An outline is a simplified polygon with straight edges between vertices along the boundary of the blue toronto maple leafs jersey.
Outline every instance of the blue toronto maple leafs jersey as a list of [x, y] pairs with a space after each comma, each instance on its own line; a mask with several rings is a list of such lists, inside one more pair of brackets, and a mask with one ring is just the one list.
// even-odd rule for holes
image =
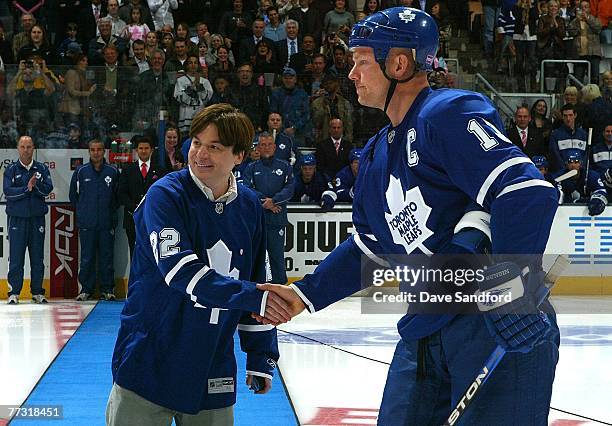
[[[356, 232], [327, 256], [314, 272], [292, 285], [312, 313], [355, 292], [360, 289], [360, 263], [362, 254], [382, 265], [386, 264], [385, 255], [450, 253], [454, 228], [469, 206], [474, 202], [491, 215], [492, 252], [506, 254], [543, 253], [557, 206], [558, 193], [542, 176], [533, 163], [502, 134], [502, 122], [494, 106], [482, 94], [452, 89], [433, 90], [426, 88], [421, 91], [398, 127], [387, 126], [371, 139], [363, 150], [354, 192], [353, 221]], [[439, 329], [453, 316], [415, 315], [408, 314], [397, 323], [400, 334], [407, 339], [424, 337]]]
[[112, 371], [116, 383], [159, 405], [191, 415], [205, 409], [214, 409], [234, 405], [236, 397], [236, 369], [233, 335], [238, 328], [242, 350], [247, 354], [247, 372], [270, 379], [278, 357], [275, 328], [257, 323], [250, 316], [251, 312], [262, 313], [267, 294], [257, 289], [253, 282], [265, 282], [267, 277], [264, 217], [260, 201], [253, 191], [239, 184], [237, 197], [226, 202], [210, 202], [194, 181], [187, 168], [159, 180], [152, 186], [134, 214], [137, 235], [128, 288], [128, 297], [121, 315], [121, 325], [113, 356]]
[[[585, 183], [586, 170], [581, 169], [579, 175], [572, 178], [566, 179], [559, 183], [561, 190], [563, 193], [563, 203], [588, 203], [590, 197], [596, 194], [606, 200], [607, 204], [607, 194], [606, 189], [602, 181], [599, 173], [593, 170], [588, 170], [588, 178]], [[553, 179], [566, 173], [569, 170], [565, 169], [552, 175]], [[586, 187], [586, 194], [585, 191], [585, 185]]]
[[332, 183], [334, 190], [337, 196], [337, 202], [352, 202], [354, 197], [354, 186], [356, 181], [356, 177], [353, 173], [350, 165], [341, 169], [336, 175]]

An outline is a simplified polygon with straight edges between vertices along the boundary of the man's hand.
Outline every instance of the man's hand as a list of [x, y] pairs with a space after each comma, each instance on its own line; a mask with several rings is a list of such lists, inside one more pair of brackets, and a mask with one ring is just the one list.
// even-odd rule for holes
[[[296, 314], [292, 314], [293, 310], [289, 302], [279, 295], [272, 291], [272, 288], [265, 288], [261, 286], [270, 286], [267, 284], [258, 284], [257, 286], [259, 290], [264, 291], [269, 290], [265, 308], [265, 313], [264, 318], [257, 314], [253, 313], [251, 316], [258, 321], [264, 324], [271, 324], [275, 326], [288, 322]], [[262, 321], [265, 317], [266, 321]], [[283, 285], [278, 287], [284, 287]]]
[[[270, 391], [270, 390], [272, 386], [272, 382], [269, 378], [261, 377], [260, 377], [264, 382], [264, 387], [262, 388], [257, 387], [254, 389], [259, 389], [254, 391], [255, 394], [264, 394]], [[259, 380], [254, 378], [257, 377], [250, 374], [248, 374], [246, 380], [246, 384], [252, 389], [254, 388], [250, 385], [252, 384], [254, 380]]]
[[[252, 317], [263, 324], [272, 324], [276, 326], [283, 323], [287, 322], [292, 318], [300, 313], [305, 309], [305, 305], [301, 299], [292, 288], [284, 285], [274, 284], [257, 284], [257, 288], [263, 291], [269, 291], [266, 307], [266, 312], [264, 317], [252, 313]], [[279, 318], [283, 318], [288, 315], [288, 319], [284, 321], [278, 321]], [[282, 309], [282, 315], [277, 311]], [[270, 309], [270, 314], [268, 313]]]
[[271, 198], [265, 198], [263, 202], [262, 206], [264, 209], [273, 210], [273, 209], [275, 206], [275, 205]]
[[33, 175], [28, 182], [27, 186], [28, 190], [28, 191], [32, 191], [34, 187], [36, 184], [37, 179], [35, 175]]

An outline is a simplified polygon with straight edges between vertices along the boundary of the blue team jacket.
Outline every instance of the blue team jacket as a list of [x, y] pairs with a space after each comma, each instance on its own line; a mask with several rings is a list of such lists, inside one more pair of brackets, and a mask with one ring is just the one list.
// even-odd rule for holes
[[[48, 207], [45, 202], [45, 198], [50, 194], [53, 189], [52, 181], [49, 170], [44, 164], [34, 160], [29, 172], [18, 160], [14, 162], [5, 170], [3, 180], [3, 190], [6, 200], [6, 212], [8, 216], [25, 217], [33, 217], [45, 215], [48, 211]], [[37, 182], [32, 191], [28, 191], [27, 184], [33, 175], [37, 175]]]
[[72, 205], [76, 208], [77, 218], [77, 225], [79, 228], [94, 229], [113, 229], [117, 223], [117, 200], [118, 170], [104, 162], [100, 171], [96, 171], [91, 163], [87, 163], [77, 169], [73, 174], [70, 186], [69, 198]]
[[608, 147], [608, 146], [605, 142], [601, 142], [593, 146], [592, 150], [593, 162], [593, 168], [599, 172], [604, 173], [607, 169], [612, 168], [612, 147]]
[[586, 150], [587, 134], [585, 130], [581, 128], [577, 128], [573, 131], [563, 124], [559, 128], [554, 130], [551, 134], [549, 142], [549, 150], [553, 158], [552, 159], [556, 170], [563, 169], [568, 155], [569, 150], [581, 150], [583, 157]]
[[253, 189], [257, 194], [260, 200], [269, 197], [282, 209], [280, 213], [275, 214], [268, 210], [265, 210], [266, 225], [279, 226], [284, 226], [288, 223], [286, 206], [288, 201], [290, 201], [294, 192], [294, 179], [291, 166], [287, 162], [273, 158], [269, 159], [261, 159], [251, 163], [247, 167], [244, 172], [243, 179], [243, 184]]

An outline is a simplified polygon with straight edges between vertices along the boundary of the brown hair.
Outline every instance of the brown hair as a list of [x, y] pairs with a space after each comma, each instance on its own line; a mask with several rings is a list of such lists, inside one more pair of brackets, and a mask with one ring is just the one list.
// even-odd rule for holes
[[254, 128], [249, 118], [243, 113], [226, 102], [209, 106], [197, 112], [192, 121], [189, 134], [192, 138], [206, 129], [209, 125], [214, 124], [217, 128], [221, 145], [228, 147], [232, 147], [233, 154], [247, 153], [250, 148], [255, 134]]

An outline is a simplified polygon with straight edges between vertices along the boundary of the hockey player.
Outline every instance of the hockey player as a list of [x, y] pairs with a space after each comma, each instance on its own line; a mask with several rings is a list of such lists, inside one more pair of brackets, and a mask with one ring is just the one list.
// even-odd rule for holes
[[113, 386], [107, 406], [106, 417], [107, 425], [148, 425], [177, 423], [227, 426], [233, 424], [233, 406], [236, 400], [236, 367], [233, 336], [238, 328], [242, 350], [246, 353], [247, 384], [261, 386], [257, 393], [262, 394], [270, 391], [272, 375], [278, 356], [275, 328], [255, 323], [248, 313], [264, 311], [274, 300], [247, 280], [266, 281], [266, 244], [263, 209], [259, 200], [252, 191], [236, 182], [230, 170], [241, 161], [253, 138], [254, 130], [248, 117], [227, 104], [215, 104], [200, 111], [193, 118], [190, 133], [192, 141], [188, 156], [189, 167], [168, 175], [154, 183], [135, 212], [136, 245], [130, 273], [128, 297], [121, 316], [121, 324], [112, 359]]
[[[582, 153], [577, 150], [568, 152], [565, 168], [553, 175], [555, 177], [562, 175], [571, 170], [578, 170], [578, 175], [560, 182], [561, 190], [563, 194], [563, 203], [586, 203], [588, 206], [588, 213], [592, 216], [600, 215], [604, 210], [608, 202], [606, 189], [599, 174], [593, 170], [588, 170], [588, 177], [585, 170], [582, 167]], [[585, 191], [585, 178], [586, 180], [586, 194]]]
[[552, 176], [549, 172], [549, 165], [548, 161], [545, 156], [537, 155], [532, 157], [532, 161], [544, 177], [546, 181], [550, 182], [551, 184], [555, 181]]
[[349, 165], [341, 169], [333, 180], [328, 185], [328, 189], [322, 195], [320, 204], [323, 210], [329, 211], [333, 208], [336, 202], [352, 203], [354, 196], [354, 187], [359, 168], [359, 159], [361, 155], [362, 149], [358, 148], [353, 148], [349, 154]]
[[[546, 246], [558, 199], [557, 192], [535, 167], [502, 132], [502, 121], [489, 99], [478, 93], [449, 89], [431, 90], [426, 80], [438, 47], [438, 30], [432, 18], [420, 10], [398, 7], [374, 13], [353, 27], [349, 42], [355, 63], [349, 75], [355, 84], [360, 104], [384, 110], [392, 123], [369, 140], [362, 153], [353, 204], [353, 221], [356, 231], [321, 262], [315, 271], [288, 287], [265, 284], [259, 288], [274, 291], [290, 303], [293, 315], [306, 308], [313, 313], [359, 290], [362, 255], [384, 266], [387, 255], [464, 253], [467, 241], [477, 241], [489, 232], [494, 259], [507, 261], [490, 266], [479, 287], [483, 290], [511, 294], [511, 301], [494, 305], [483, 315], [405, 315], [398, 323], [400, 338], [389, 370], [378, 421], [378, 425], [442, 425], [498, 343], [507, 353], [459, 422], [463, 425], [546, 425], [558, 354], [559, 336], [551, 304], [540, 305], [548, 314], [540, 313], [538, 292], [544, 294], [541, 254]], [[475, 201], [482, 210], [466, 214], [477, 219], [469, 226], [462, 225], [465, 208]], [[515, 291], [507, 292], [508, 285], [517, 284]], [[490, 219], [490, 230], [482, 226]]]
[[603, 131], [603, 141], [600, 142], [594, 145], [592, 150], [593, 164], [593, 169], [600, 173], [600, 174], [609, 196], [612, 196], [612, 124], [608, 124]]
[[311, 154], [308, 154], [302, 157], [300, 168], [294, 179], [295, 185], [294, 193], [291, 201], [305, 203], [319, 203], [321, 199], [321, 196], [327, 187], [327, 183], [320, 172], [317, 171], [316, 166], [316, 161], [315, 156]]
[[274, 157], [287, 162], [293, 167], [301, 158], [301, 154], [295, 145], [293, 138], [285, 133], [283, 130], [283, 119], [281, 113], [277, 112], [271, 112], [268, 114], [267, 127], [267, 132], [273, 136], [276, 147]]

